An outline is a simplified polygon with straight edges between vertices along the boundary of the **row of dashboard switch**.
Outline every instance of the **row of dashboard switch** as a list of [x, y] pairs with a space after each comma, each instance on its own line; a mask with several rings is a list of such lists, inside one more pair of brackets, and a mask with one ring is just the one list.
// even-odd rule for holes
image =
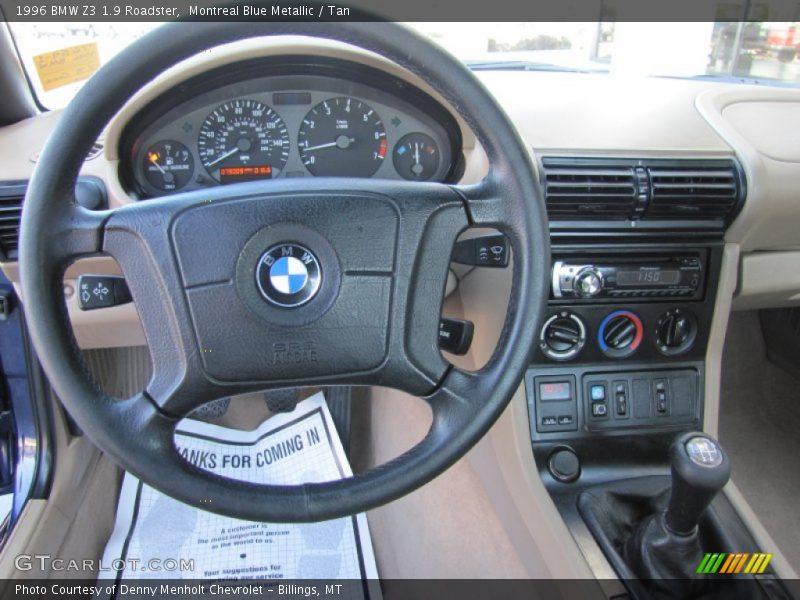
[[[670, 387], [677, 389], [677, 417], [682, 418], [688, 416], [691, 411], [695, 389], [691, 378], [683, 377], [664, 377], [656, 376], [643, 378], [635, 377], [629, 380], [587, 380], [585, 384], [587, 407], [590, 423], [600, 427], [613, 426], [624, 426], [627, 420], [642, 421], [657, 421], [673, 414], [673, 395]], [[607, 421], [614, 421], [603, 425]]]
[[700, 414], [698, 410], [702, 379], [698, 371], [692, 367], [679, 369], [641, 370], [606, 372], [593, 372], [589, 370], [577, 370], [571, 373], [549, 374], [546, 370], [530, 371], [525, 377], [533, 439], [546, 439], [552, 434], [564, 434], [568, 437], [609, 430], [649, 428], [697, 424]]
[[626, 418], [629, 413], [629, 404], [630, 396], [627, 381], [614, 381], [611, 385], [611, 392], [610, 399], [606, 391], [606, 382], [590, 382], [588, 388], [588, 394], [591, 404], [591, 415], [596, 418], [604, 418], [608, 416], [609, 412], [608, 400], [613, 400], [613, 411], [616, 416], [620, 418]]

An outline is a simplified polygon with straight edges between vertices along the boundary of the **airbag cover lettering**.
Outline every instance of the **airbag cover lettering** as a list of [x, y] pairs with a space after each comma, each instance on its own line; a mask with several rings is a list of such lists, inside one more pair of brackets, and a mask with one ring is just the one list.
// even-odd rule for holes
[[[387, 351], [387, 329], [392, 277], [371, 277], [349, 276], [342, 280], [337, 301], [322, 317], [305, 326], [289, 328], [269, 324], [250, 311], [240, 300], [233, 283], [192, 289], [187, 292], [205, 372], [218, 381], [279, 381], [308, 376], [311, 371], [318, 376], [364, 372], [379, 366], [385, 358]], [[225, 313], [226, 327], [217, 327], [220, 311]], [[373, 310], [379, 306], [385, 308], [380, 313]]]

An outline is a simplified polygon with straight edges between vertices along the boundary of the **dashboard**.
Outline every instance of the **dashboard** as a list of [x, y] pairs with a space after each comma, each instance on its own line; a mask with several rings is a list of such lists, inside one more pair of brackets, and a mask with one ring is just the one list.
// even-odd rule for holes
[[244, 181], [294, 177], [344, 177], [397, 179], [444, 182], [457, 180], [460, 162], [461, 134], [450, 114], [424, 93], [385, 73], [352, 63], [315, 60], [313, 64], [290, 58], [279, 61], [253, 61], [207, 73], [172, 90], [150, 104], [130, 124], [120, 140], [120, 176], [128, 192], [142, 199], [195, 189]]
[[[733, 303], [742, 308], [800, 303], [800, 281], [794, 268], [799, 256], [796, 192], [800, 159], [791, 147], [774, 147], [782, 137], [771, 124], [798, 123], [800, 92], [795, 90], [644, 77], [634, 86], [611, 76], [562, 72], [480, 71], [475, 74], [506, 110], [538, 164], [543, 185], [553, 168], [544, 160], [598, 160], [612, 156], [615, 162], [646, 160], [645, 170], [671, 166], [662, 161], [734, 160], [740, 165], [747, 182], [747, 200], [732, 223], [716, 233], [740, 253], [741, 277]], [[114, 209], [137, 201], [222, 184], [204, 167], [199, 136], [208, 117], [227, 103], [246, 100], [263, 104], [283, 123], [288, 139], [286, 163], [281, 168], [270, 162], [270, 177], [316, 176], [302, 161], [300, 131], [304, 119], [319, 103], [345, 97], [371, 107], [386, 134], [386, 153], [370, 177], [402, 178], [392, 159], [402, 137], [417, 132], [431, 137], [440, 151], [439, 167], [429, 181], [476, 183], [487, 174], [488, 158], [469, 127], [425, 81], [371, 54], [335, 44], [304, 39], [274, 39], [227, 46], [191, 59], [155, 80], [116, 115], [99, 141], [97, 153], [88, 157], [80, 174], [105, 184], [108, 207]], [[109, 258], [95, 257], [78, 260], [65, 275], [65, 296], [79, 344], [88, 348], [145, 343], [135, 308], [128, 305], [87, 312], [80, 311], [74, 291], [81, 273], [120, 275], [119, 267]], [[28, 181], [44, 144], [62, 114], [52, 110], [0, 130], [0, 159], [6, 183]], [[152, 184], [145, 175], [146, 153], [171, 140], [186, 147], [191, 175], [181, 187]], [[14, 283], [18, 280], [18, 265], [13, 256], [0, 257], [0, 266]], [[618, 238], [626, 221], [604, 221], [604, 238]], [[725, 266], [724, 291], [730, 295], [737, 284], [737, 271]], [[654, 219], [639, 219], [630, 234], [641, 234], [648, 222], [665, 227]], [[250, 106], [250, 118], [263, 119], [266, 110]], [[344, 157], [352, 149], [330, 149]], [[23, 193], [7, 201], [22, 203]], [[335, 138], [306, 145], [330, 144]], [[742, 129], [750, 121], [757, 130]], [[550, 225], [562, 227], [563, 221], [553, 220]], [[756, 114], [736, 120], [745, 111]], [[250, 158], [248, 168], [259, 166]], [[597, 351], [594, 337], [588, 344]], [[350, 160], [334, 162], [349, 166]], [[318, 157], [328, 149], [317, 149]]]

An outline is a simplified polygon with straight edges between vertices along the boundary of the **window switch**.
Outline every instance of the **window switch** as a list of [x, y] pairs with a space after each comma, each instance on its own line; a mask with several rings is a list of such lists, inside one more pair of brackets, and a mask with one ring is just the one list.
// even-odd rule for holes
[[132, 301], [131, 294], [123, 277], [99, 275], [82, 275], [78, 282], [78, 298], [79, 306], [83, 311], [110, 307], [127, 303]]
[[628, 381], [616, 381], [612, 383], [612, 388], [614, 395], [614, 402], [616, 417], [627, 418], [629, 413], [629, 398]]
[[661, 379], [654, 380], [654, 390], [656, 410], [657, 414], [661, 416], [665, 415], [669, 412], [668, 394], [665, 380]]

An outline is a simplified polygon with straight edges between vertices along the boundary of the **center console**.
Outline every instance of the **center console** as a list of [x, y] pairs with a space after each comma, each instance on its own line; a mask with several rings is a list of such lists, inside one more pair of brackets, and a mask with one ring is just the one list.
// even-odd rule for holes
[[768, 567], [756, 574], [738, 573], [748, 586], [743, 596], [726, 584], [713, 583], [700, 567], [705, 553], [758, 553], [762, 551], [721, 489], [731, 466], [717, 464], [714, 477], [697, 448], [725, 453], [713, 438], [702, 434], [705, 398], [706, 359], [723, 257], [723, 233], [744, 202], [745, 184], [739, 165], [733, 160], [684, 160], [548, 157], [541, 159], [542, 185], [551, 222], [552, 266], [549, 305], [525, 380], [532, 448], [541, 479], [598, 579], [617, 578], [622, 587], [609, 591], [608, 597], [658, 598], [729, 597], [780, 598], [782, 589]]
[[699, 427], [702, 419], [703, 366], [723, 248], [719, 241], [701, 245], [643, 242], [620, 245], [582, 244], [554, 245], [550, 309], [541, 330], [534, 363], [525, 376], [530, 412], [532, 439], [537, 442], [630, 434], [639, 434]]

